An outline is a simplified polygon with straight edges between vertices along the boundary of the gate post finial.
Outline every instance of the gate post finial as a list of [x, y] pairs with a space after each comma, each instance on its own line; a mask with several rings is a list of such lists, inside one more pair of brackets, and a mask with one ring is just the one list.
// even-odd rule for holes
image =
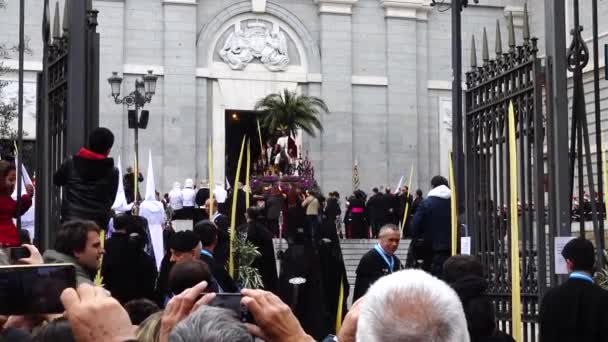
[[509, 29], [508, 36], [508, 43], [510, 50], [514, 50], [515, 46], [516, 48], [515, 36], [513, 20], [513, 13], [511, 12], [509, 13], [508, 22], [508, 31]]
[[482, 54], [483, 64], [486, 65], [488, 64], [489, 60], [489, 52], [487, 36], [486, 28], [484, 27], [483, 31], [482, 48]]
[[60, 27], [60, 19], [59, 4], [60, 3], [56, 2], [55, 11], [53, 21], [52, 37], [55, 41], [61, 38], [62, 34]]
[[470, 61], [472, 71], [473, 69], [474, 71], [477, 66], [477, 58], [476, 54], [475, 37], [476, 36], [472, 35], [471, 50]]
[[524, 44], [528, 45], [530, 38], [529, 18], [527, 4], [528, 3], [524, 4], [524, 8], [523, 27], [523, 32]]
[[495, 48], [495, 52], [498, 59], [502, 54], [502, 40], [501, 38], [500, 23], [498, 19], [496, 22], [496, 31]]
[[63, 26], [64, 36], [68, 36], [69, 34], [69, 18], [70, 4], [70, 0], [65, 0], [64, 7], [64, 11], [63, 16], [64, 14], [63, 21]]

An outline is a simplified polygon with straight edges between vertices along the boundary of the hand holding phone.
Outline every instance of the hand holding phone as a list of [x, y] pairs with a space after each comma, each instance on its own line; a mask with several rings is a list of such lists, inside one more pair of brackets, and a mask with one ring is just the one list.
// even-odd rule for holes
[[47, 265], [29, 265], [7, 266], [0, 267], [0, 314], [5, 315], [24, 315], [54, 313], [60, 313], [64, 311], [60, 298], [62, 291], [67, 288], [76, 286], [76, 273], [73, 264], [49, 264]]
[[215, 297], [208, 305], [226, 309], [230, 310], [236, 313], [240, 321], [244, 323], [254, 323], [253, 318], [251, 314], [247, 309], [241, 302], [243, 297], [241, 293], [217, 293]]

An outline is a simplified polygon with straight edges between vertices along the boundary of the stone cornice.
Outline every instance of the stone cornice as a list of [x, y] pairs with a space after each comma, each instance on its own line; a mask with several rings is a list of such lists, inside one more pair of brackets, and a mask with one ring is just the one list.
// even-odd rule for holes
[[198, 4], [196, 0], [162, 0], [162, 5], [196, 5]]
[[428, 12], [431, 8], [429, 5], [429, 1], [423, 0], [380, 0], [380, 4], [385, 10], [385, 17], [401, 18], [423, 20], [425, 21], [428, 20]]
[[313, 0], [318, 4], [320, 13], [344, 14], [348, 15], [352, 14], [352, 6], [359, 0]]

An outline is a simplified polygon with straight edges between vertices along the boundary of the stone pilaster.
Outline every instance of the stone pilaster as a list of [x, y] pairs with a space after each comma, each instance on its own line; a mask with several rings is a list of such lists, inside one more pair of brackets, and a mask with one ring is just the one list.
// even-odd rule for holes
[[426, 20], [426, 14], [428, 7], [422, 0], [380, 0], [381, 5], [385, 8], [385, 14], [387, 49], [387, 74], [388, 80], [387, 103], [388, 138], [387, 142], [388, 176], [389, 181], [393, 181], [404, 175], [407, 180], [411, 166], [415, 167], [415, 175], [419, 175], [422, 170], [418, 162], [430, 158], [419, 151], [422, 149], [429, 150], [425, 139], [428, 139], [428, 131], [427, 118], [421, 118], [419, 111], [419, 101], [424, 101], [419, 94], [419, 84], [424, 82], [419, 78], [424, 76], [419, 73], [419, 62], [426, 62], [426, 54], [419, 55], [418, 50], [419, 38], [418, 23]]
[[196, 113], [197, 97], [195, 77], [196, 73], [196, 15], [196, 0], [163, 0], [164, 30], [163, 36], [164, 76], [164, 91], [162, 95], [165, 108], [171, 108], [171, 111], [163, 113], [163, 163], [162, 168], [165, 188], [177, 180], [183, 183], [185, 178], [194, 178], [196, 174], [195, 165], [196, 156], [197, 119]]
[[346, 194], [352, 192], [352, 183], [351, 176], [354, 158], [353, 153], [352, 82], [352, 6], [358, 0], [314, 0], [319, 6], [321, 29], [320, 35], [321, 43], [321, 62], [323, 77], [321, 89], [321, 97], [326, 101], [331, 113], [323, 117], [324, 132], [322, 134], [322, 160], [320, 166], [322, 185]]

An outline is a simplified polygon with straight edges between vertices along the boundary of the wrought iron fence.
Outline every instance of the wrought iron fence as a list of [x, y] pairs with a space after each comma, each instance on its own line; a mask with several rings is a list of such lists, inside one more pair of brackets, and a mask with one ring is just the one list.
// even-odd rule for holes
[[520, 236], [520, 251], [523, 335], [525, 341], [536, 341], [539, 301], [546, 284], [546, 278], [544, 160], [545, 121], [542, 112], [542, 80], [541, 63], [537, 56], [537, 38], [530, 38], [527, 8], [524, 15], [523, 44], [516, 45], [512, 14], [508, 21], [508, 50], [503, 53], [500, 26], [497, 20], [495, 58], [490, 60], [487, 36], [484, 28], [482, 43], [482, 65], [478, 66], [474, 36], [471, 54], [471, 71], [466, 74], [465, 118], [466, 152], [467, 219], [472, 235], [473, 251], [481, 259], [489, 285], [488, 294], [493, 297], [501, 330], [511, 331], [511, 268], [509, 247], [511, 243], [509, 207], [510, 196], [509, 187], [511, 181], [509, 174], [507, 119], [509, 103], [513, 103], [516, 115], [518, 166], [518, 200]]
[[44, 249], [48, 248], [53, 240], [53, 232], [59, 221], [61, 201], [61, 192], [52, 184], [52, 176], [69, 154], [76, 152], [78, 148], [84, 146], [89, 132], [98, 125], [99, 35], [96, 31], [97, 21], [97, 11], [92, 10], [92, 0], [66, 0], [62, 21], [58, 2], [55, 2], [53, 24], [51, 20], [49, 0], [45, 0], [43, 16], [43, 70], [38, 76], [37, 149], [37, 164], [36, 227], [39, 246]]

